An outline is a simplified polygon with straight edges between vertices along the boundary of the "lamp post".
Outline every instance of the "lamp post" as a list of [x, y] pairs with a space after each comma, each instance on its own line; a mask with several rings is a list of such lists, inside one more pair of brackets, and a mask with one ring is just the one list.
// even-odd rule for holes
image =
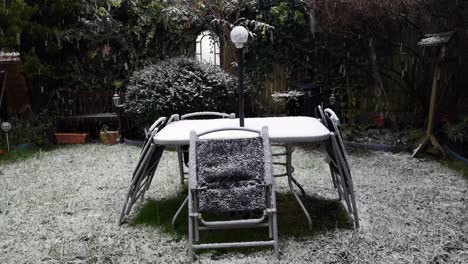
[[112, 98], [114, 106], [117, 108], [118, 119], [119, 125], [118, 132], [119, 130], [119, 143], [123, 143], [124, 141], [122, 129], [122, 112], [121, 112], [124, 105], [122, 102], [122, 97], [120, 96], [120, 92], [118, 88], [117, 88]]
[[329, 98], [329, 102], [331, 106], [332, 105], [333, 106], [336, 102], [336, 98], [334, 93], [333, 91]]
[[8, 132], [11, 131], [12, 127], [11, 123], [7, 122], [3, 122], [1, 125], [1, 129], [6, 133], [6, 137], [7, 145], [8, 152], [10, 152], [10, 146], [9, 141]]
[[244, 128], [244, 116], [245, 118], [244, 109], [244, 89], [243, 85], [244, 73], [244, 62], [243, 53], [244, 47], [248, 40], [249, 33], [247, 29], [241, 26], [237, 26], [232, 29], [230, 36], [231, 36], [231, 40], [234, 44], [237, 49], [238, 71], [238, 78], [239, 110], [239, 114], [240, 126]]

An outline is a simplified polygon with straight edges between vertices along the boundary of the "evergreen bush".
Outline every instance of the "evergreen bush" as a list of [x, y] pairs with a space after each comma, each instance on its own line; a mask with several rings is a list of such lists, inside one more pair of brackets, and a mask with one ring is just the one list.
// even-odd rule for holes
[[147, 66], [141, 70], [134, 73], [127, 87], [126, 100], [126, 111], [132, 118], [135, 121], [146, 126], [155, 121], [158, 117], [165, 116], [169, 116], [175, 113], [182, 114], [201, 111], [216, 111], [230, 113], [236, 111], [237, 105], [237, 79], [225, 72], [217, 66], [201, 63], [189, 58], [173, 58], [151, 65]]

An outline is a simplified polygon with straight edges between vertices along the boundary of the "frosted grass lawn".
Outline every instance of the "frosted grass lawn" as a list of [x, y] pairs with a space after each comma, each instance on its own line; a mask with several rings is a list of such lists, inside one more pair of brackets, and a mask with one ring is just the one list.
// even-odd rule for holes
[[[82, 145], [63, 148], [41, 154], [26, 160], [8, 164], [0, 164], [0, 263], [187, 263], [186, 240], [153, 226], [141, 225], [116, 225], [130, 177], [140, 152], [139, 148], [122, 145], [109, 146], [97, 145]], [[351, 152], [350, 157], [362, 227], [358, 230], [337, 229], [319, 234], [296, 237], [280, 236], [281, 262], [287, 263], [468, 263], [468, 183], [459, 173], [433, 161], [413, 159], [407, 154]], [[321, 151], [296, 148], [292, 162], [296, 168], [295, 177], [303, 184], [308, 195], [315, 195], [325, 199], [337, 199]], [[155, 200], [168, 199], [181, 192], [175, 152], [165, 152], [153, 184], [146, 196]], [[229, 252], [225, 254], [205, 253], [199, 257], [202, 263], [270, 263], [275, 261], [272, 251], [268, 249], [249, 253]], [[278, 192], [288, 191], [286, 179], [279, 179]], [[135, 211], [129, 218], [137, 217]]]

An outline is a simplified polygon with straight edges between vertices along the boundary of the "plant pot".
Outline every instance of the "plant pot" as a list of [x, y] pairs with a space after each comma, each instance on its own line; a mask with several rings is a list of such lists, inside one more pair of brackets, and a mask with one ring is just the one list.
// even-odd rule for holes
[[104, 132], [100, 132], [100, 139], [102, 143], [106, 145], [110, 145], [117, 144], [119, 141], [119, 132], [117, 131], [102, 131]]
[[385, 118], [381, 117], [378, 117], [374, 116], [370, 118], [374, 121], [374, 122], [377, 128], [383, 128], [385, 125]]
[[55, 133], [56, 143], [59, 144], [84, 144], [88, 135], [87, 133]]

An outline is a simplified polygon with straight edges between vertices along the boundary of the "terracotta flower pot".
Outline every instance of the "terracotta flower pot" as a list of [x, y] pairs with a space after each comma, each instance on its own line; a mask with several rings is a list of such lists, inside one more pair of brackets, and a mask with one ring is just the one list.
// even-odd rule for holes
[[119, 132], [117, 131], [104, 131], [100, 132], [100, 139], [103, 144], [110, 145], [117, 144], [118, 142], [119, 136]]
[[55, 133], [55, 136], [57, 144], [84, 144], [88, 135], [87, 133]]
[[377, 128], [383, 128], [385, 125], [385, 117], [382, 115], [372, 114], [369, 116], [372, 121], [374, 122]]
[[385, 125], [385, 118], [377, 117], [375, 118], [373, 118], [373, 120], [375, 123], [378, 129], [379, 128], [383, 128]]

